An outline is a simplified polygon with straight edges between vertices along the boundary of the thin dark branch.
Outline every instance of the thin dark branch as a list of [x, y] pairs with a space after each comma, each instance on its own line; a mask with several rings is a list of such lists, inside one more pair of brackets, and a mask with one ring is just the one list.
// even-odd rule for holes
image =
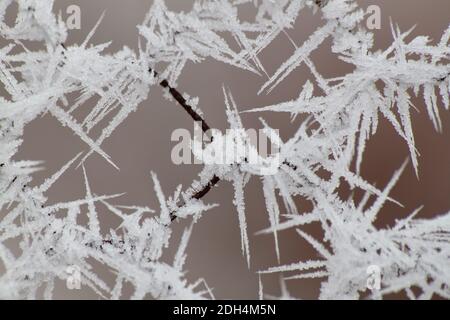
[[[159, 85], [165, 89], [168, 89], [170, 94], [173, 98], [189, 115], [193, 120], [197, 122], [201, 122], [201, 127], [203, 132], [210, 135], [210, 127], [206, 121], [201, 115], [197, 113], [191, 105], [189, 105], [187, 101], [179, 91], [174, 87], [172, 87], [167, 79], [162, 79], [159, 84]], [[191, 199], [195, 199], [199, 200], [209, 193], [212, 188], [220, 182], [220, 178], [218, 176], [214, 175], [211, 179], [203, 188], [192, 195]], [[171, 222], [175, 221], [178, 217], [175, 210], [170, 215]], [[159, 76], [158, 72], [150, 68], [149, 67], [149, 72], [155, 77]], [[113, 244], [111, 240], [103, 240], [103, 244]], [[291, 165], [285, 161], [284, 163], [288, 165], [295, 170], [296, 166]], [[323, 5], [320, 0], [315, 1], [319, 6]], [[63, 42], [61, 45], [65, 52], [67, 49]], [[178, 208], [182, 208], [185, 204], [181, 204]], [[91, 243], [87, 245], [93, 247], [94, 243]], [[102, 248], [102, 245], [99, 246]]]
[[[171, 95], [186, 112], [190, 115], [193, 120], [202, 122], [202, 130], [205, 134], [210, 130], [210, 126], [209, 126], [204, 118], [200, 115], [188, 104], [186, 100], [178, 90], [170, 85], [168, 79], [162, 79], [160, 82], [160, 86], [166, 89], [169, 89], [169, 92]], [[196, 199], [198, 200], [204, 197], [220, 180], [215, 174], [208, 183], [200, 190], [195, 193], [190, 199]], [[176, 210], [170, 213], [171, 222], [177, 219]], [[285, 164], [294, 170], [298, 167], [286, 161], [282, 163]], [[158, 77], [158, 73], [154, 70], [150, 68], [149, 71], [156, 77]], [[181, 204], [178, 208], [182, 208], [185, 204]]]
[[191, 198], [200, 199], [208, 193], [212, 187], [216, 185], [220, 180], [220, 178], [215, 175], [213, 177], [203, 189], [194, 194], [195, 195]]
[[328, 2], [328, 0], [315, 0], [315, 2], [314, 0], [315, 4], [321, 8], [323, 8]]
[[[186, 100], [180, 92], [175, 88], [170, 85], [168, 79], [162, 79], [159, 84], [162, 87], [169, 90], [169, 92], [171, 95], [186, 112], [190, 115], [193, 120], [197, 122], [201, 122], [202, 132], [210, 134], [210, 127], [204, 119], [195, 111], [193, 107], [188, 104]], [[149, 71], [151, 73], [156, 77], [158, 77], [158, 73], [150, 68]]]
[[[206, 121], [201, 115], [196, 112], [192, 106], [187, 103], [187, 101], [179, 91], [174, 87], [172, 87], [167, 79], [162, 79], [159, 84], [162, 87], [169, 90], [169, 92], [173, 98], [189, 115], [193, 120], [197, 122], [201, 122], [202, 131], [207, 134], [210, 134], [210, 127]], [[195, 199], [199, 200], [209, 193], [212, 188], [219, 183], [220, 179], [218, 176], [214, 175], [211, 179], [203, 188], [192, 195], [191, 199]], [[170, 212], [170, 218], [172, 222], [178, 218], [176, 211]], [[149, 71], [155, 78], [159, 77], [158, 72], [149, 67]], [[285, 161], [284, 164], [286, 164], [295, 170], [297, 169], [297, 167]], [[61, 42], [61, 47], [66, 51], [67, 49], [65, 45]], [[181, 204], [178, 208], [182, 208], [185, 204]], [[320, 5], [322, 1], [318, 0], [318, 5]]]
[[[179, 91], [175, 88], [170, 85], [168, 79], [162, 79], [159, 84], [162, 87], [169, 90], [169, 92], [175, 100], [190, 116], [194, 121], [201, 122], [202, 131], [206, 134], [210, 134], [210, 127], [200, 114], [198, 114], [191, 105], [188, 104], [187, 101]], [[215, 174], [211, 179], [202, 189], [198, 191], [193, 195], [191, 199], [196, 199], [198, 200], [205, 196], [211, 189], [214, 186], [221, 180]], [[171, 222], [177, 219], [176, 211], [170, 213]], [[149, 71], [154, 77], [158, 77], [158, 72], [150, 68], [149, 67]], [[67, 52], [67, 49], [64, 43], [60, 43], [61, 47]], [[183, 207], [186, 204], [181, 204], [179, 208]]]
[[[200, 190], [195, 193], [191, 198], [192, 199], [196, 199], [198, 200], [204, 197], [220, 180], [220, 178], [215, 175], [214, 175], [212, 179]], [[177, 219], [176, 210], [175, 212], [171, 212], [170, 215], [171, 221], [173, 221]], [[182, 207], [186, 204], [184, 204], [179, 207], [180, 208]]]
[[[162, 87], [169, 90], [169, 92], [174, 99], [190, 116], [193, 120], [197, 122], [201, 122], [202, 131], [207, 134], [210, 134], [210, 127], [204, 118], [195, 111], [193, 107], [188, 104], [186, 100], [183, 96], [176, 88], [172, 87], [167, 79], [162, 79], [159, 84]], [[190, 199], [196, 199], [198, 200], [204, 197], [220, 180], [215, 174], [208, 183], [200, 190], [195, 193]], [[176, 210], [170, 213], [171, 222], [177, 219]], [[149, 71], [153, 76], [158, 77], [158, 72], [150, 68]], [[186, 204], [183, 204], [178, 207], [181, 208]]]

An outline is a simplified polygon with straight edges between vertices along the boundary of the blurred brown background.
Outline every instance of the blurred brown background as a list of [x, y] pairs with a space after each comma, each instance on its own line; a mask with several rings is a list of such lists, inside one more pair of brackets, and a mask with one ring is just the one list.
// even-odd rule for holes
[[[121, 170], [117, 171], [96, 155], [90, 157], [86, 164], [92, 190], [98, 194], [128, 193], [115, 203], [147, 205], [158, 210], [159, 205], [154, 195], [150, 175], [151, 169], [157, 173], [166, 194], [171, 194], [179, 183], [188, 186], [200, 170], [200, 166], [188, 165], [175, 166], [169, 158], [174, 144], [170, 140], [172, 131], [180, 127], [193, 131], [193, 122], [175, 103], [164, 100], [160, 87], [153, 87], [148, 100], [120, 126], [103, 145], [104, 150], [112, 157]], [[246, 209], [250, 235], [252, 263], [249, 271], [241, 254], [237, 213], [232, 204], [233, 191], [229, 183], [223, 183], [204, 198], [206, 203], [219, 203], [220, 207], [210, 210], [196, 225], [189, 245], [186, 269], [188, 279], [195, 280], [203, 276], [218, 298], [257, 298], [258, 280], [255, 272], [277, 264], [272, 236], [256, 236], [252, 234], [269, 225], [260, 183], [256, 177], [252, 179], [246, 190]], [[406, 215], [423, 204], [422, 216], [433, 216], [450, 210], [450, 115], [442, 109], [441, 114], [444, 125], [443, 134], [436, 133], [427, 117], [422, 101], [418, 100], [414, 103], [421, 113], [414, 113], [413, 122], [417, 147], [420, 153], [420, 175], [418, 180], [410, 164], [391, 195], [403, 204], [404, 209], [388, 203], [381, 214], [381, 226]], [[256, 95], [265, 79], [214, 61], [208, 60], [201, 64], [187, 66], [178, 83], [179, 90], [200, 98], [200, 105], [210, 126], [225, 129], [226, 123], [222, 91], [222, 85], [229, 87], [240, 109], [267, 105], [292, 99], [298, 96], [300, 88], [311, 75], [304, 66], [297, 69], [269, 95]], [[62, 10], [62, 17], [67, 17], [66, 8], [72, 4], [79, 5], [82, 13], [81, 30], [70, 31], [68, 44], [82, 42], [105, 9], [105, 17], [92, 41], [98, 43], [113, 41], [109, 50], [116, 51], [124, 45], [137, 49], [138, 37], [136, 25], [140, 23], [153, 2], [140, 0], [77, 0], [57, 0], [55, 11]], [[418, 0], [374, 1], [360, 1], [364, 8], [371, 4], [379, 5], [382, 10], [382, 28], [376, 32], [376, 47], [386, 48], [392, 40], [389, 24], [390, 17], [404, 31], [417, 24], [413, 35], [423, 34], [437, 40], [450, 22], [450, 2], [446, 0]], [[87, 150], [87, 146], [50, 116], [44, 116], [26, 128], [24, 142], [16, 159], [45, 160], [46, 170], [35, 175], [37, 184], [79, 152]], [[367, 147], [362, 173], [368, 181], [382, 188], [408, 155], [407, 147], [384, 120]], [[84, 185], [81, 170], [70, 169], [49, 193], [51, 201], [63, 201], [84, 196]], [[282, 264], [296, 262], [316, 254], [294, 231], [283, 231], [280, 243]], [[284, 60], [295, 51], [286, 36], [280, 36], [259, 56], [267, 71], [272, 74]], [[244, 125], [249, 128], [260, 128], [258, 117], [263, 116], [273, 128], [279, 129], [285, 140], [293, 131], [299, 122], [291, 123], [288, 114], [243, 114]], [[331, 55], [328, 42], [311, 57], [319, 71], [326, 77], [342, 75], [349, 67]], [[319, 15], [306, 10], [298, 18], [295, 28], [287, 31], [295, 42], [300, 45], [321, 22]], [[288, 281], [288, 287], [293, 295], [303, 298], [316, 298], [320, 289], [317, 282], [306, 280]], [[68, 291], [62, 282], [58, 287], [59, 298], [96, 298], [91, 291]], [[278, 276], [263, 276], [265, 293], [279, 294]], [[186, 221], [176, 223], [171, 249], [166, 254], [171, 260]], [[168, 6], [175, 10], [185, 10], [191, 7], [192, 0], [167, 0]], [[109, 213], [102, 212], [106, 230], [117, 222]], [[299, 212], [307, 209], [299, 202]]]

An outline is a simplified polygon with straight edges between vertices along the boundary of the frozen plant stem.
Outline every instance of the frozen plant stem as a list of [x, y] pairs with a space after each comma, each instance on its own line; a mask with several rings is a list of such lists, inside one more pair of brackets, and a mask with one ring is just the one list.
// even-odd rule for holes
[[[169, 89], [169, 92], [174, 99], [191, 117], [195, 122], [201, 122], [202, 126], [202, 131], [206, 134], [210, 134], [210, 127], [204, 118], [197, 113], [187, 102], [181, 93], [174, 87], [172, 87], [167, 79], [162, 79], [159, 83], [160, 86], [166, 89]], [[195, 193], [192, 197], [192, 199], [200, 199], [208, 193], [220, 180], [215, 174], [208, 183], [200, 190]], [[297, 167], [285, 160], [282, 163], [288, 166], [295, 171]], [[176, 212], [170, 212], [171, 221], [177, 220]], [[156, 77], [158, 77], [158, 72], [150, 68], [149, 71], [151, 73]], [[209, 138], [212, 140], [212, 137]]]
[[[180, 92], [175, 88], [170, 85], [168, 79], [162, 79], [159, 84], [162, 87], [169, 90], [169, 92], [171, 95], [186, 112], [191, 116], [193, 120], [197, 122], [201, 122], [202, 126], [202, 130], [205, 134], [209, 134], [211, 128], [207, 123], [193, 108], [193, 107], [188, 104], [186, 100]], [[158, 73], [150, 68], [148, 72], [152, 73], [155, 78], [158, 78]]]
[[[209, 134], [211, 129], [205, 119], [200, 115], [188, 104], [186, 100], [180, 92], [174, 87], [170, 85], [168, 79], [163, 79], [159, 81], [159, 85], [165, 89], [168, 89], [170, 94], [174, 99], [191, 117], [195, 122], [201, 122], [202, 126], [202, 130], [205, 134]], [[198, 200], [204, 197], [221, 179], [215, 174], [208, 183], [200, 190], [195, 193], [192, 197], [192, 199], [196, 199]], [[285, 160], [283, 163], [291, 168], [296, 171], [297, 167]], [[177, 219], [176, 211], [170, 213], [171, 221], [173, 221]], [[158, 72], [150, 68], [149, 72], [153, 74], [154, 77], [158, 77]], [[180, 205], [181, 208], [184, 204]], [[212, 137], [209, 138], [212, 140]]]

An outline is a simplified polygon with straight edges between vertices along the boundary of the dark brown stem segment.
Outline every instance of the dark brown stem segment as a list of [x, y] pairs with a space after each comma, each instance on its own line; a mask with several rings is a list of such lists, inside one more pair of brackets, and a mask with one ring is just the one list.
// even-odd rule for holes
[[[200, 190], [195, 193], [191, 198], [192, 199], [196, 199], [198, 200], [204, 197], [220, 180], [220, 178], [215, 175], [214, 175], [208, 183]], [[170, 213], [170, 217], [171, 221], [173, 221], [177, 219], [179, 217], [176, 215], [176, 211]], [[183, 204], [184, 205], [180, 205], [180, 208], [185, 205]]]
[[[201, 122], [202, 131], [206, 134], [210, 134], [210, 128], [206, 121], [203, 118], [203, 117], [196, 112], [193, 107], [188, 104], [186, 100], [180, 92], [175, 88], [170, 85], [168, 79], [162, 79], [159, 84], [162, 87], [169, 90], [169, 92], [175, 100], [191, 117], [195, 121]], [[198, 200], [205, 196], [220, 180], [215, 174], [211, 179], [203, 188], [192, 195], [191, 199], [196, 199]], [[171, 221], [177, 220], [176, 210], [170, 213], [170, 217]], [[149, 71], [154, 77], [158, 77], [158, 73], [149, 67]], [[60, 44], [64, 51], [67, 51], [67, 49], [63, 42]], [[186, 204], [181, 204], [179, 208], [183, 207]], [[211, 139], [212, 142], [212, 136]]]
[[[172, 87], [167, 79], [162, 79], [159, 84], [162, 87], [169, 90], [169, 92], [174, 99], [190, 116], [193, 120], [201, 122], [202, 131], [207, 134], [209, 134], [211, 129], [203, 117], [196, 112], [193, 107], [188, 104], [186, 100], [183, 96], [176, 88]], [[214, 175], [211, 179], [203, 188], [192, 195], [191, 199], [196, 199], [198, 200], [204, 197], [220, 180], [219, 176]], [[176, 210], [170, 213], [170, 217], [171, 221], [177, 220]], [[154, 77], [158, 77], [158, 72], [149, 67], [149, 71]], [[61, 47], [66, 51], [67, 49], [65, 45], [61, 42]], [[183, 207], [186, 204], [181, 204], [179, 208]], [[295, 171], [296, 167], [295, 166], [291, 166]], [[320, 3], [321, 0], [316, 0]]]
[[[200, 115], [188, 104], [186, 100], [178, 90], [170, 85], [167, 79], [162, 79], [159, 84], [162, 88], [168, 89], [171, 95], [178, 103], [191, 117], [195, 121], [200, 121], [202, 125], [202, 131], [207, 134], [210, 129], [210, 127], [201, 115]], [[204, 197], [220, 180], [215, 174], [211, 179], [203, 188], [192, 195], [191, 199], [196, 199], [198, 200]], [[176, 210], [170, 213], [170, 217], [171, 221], [177, 220]], [[284, 160], [283, 164], [286, 164], [294, 170], [298, 169], [296, 166]], [[149, 71], [151, 73], [156, 77], [158, 77], [158, 73], [150, 68]], [[186, 204], [180, 204], [179, 208], [183, 207]]]
[[203, 189], [194, 194], [192, 198], [197, 199], [197, 200], [200, 199], [210, 191], [212, 187], [216, 185], [220, 180], [220, 178], [215, 175], [213, 177]]
[[314, 0], [315, 4], [321, 8], [323, 8], [328, 2], [328, 0], [315, 0], [315, 2]]
[[[193, 107], [188, 104], [186, 100], [183, 96], [176, 88], [172, 87], [167, 79], [162, 79], [159, 83], [160, 86], [166, 89], [168, 89], [170, 94], [173, 98], [190, 116], [193, 120], [197, 122], [201, 122], [202, 131], [206, 134], [210, 134], [210, 127], [201, 115], [196, 112]], [[192, 195], [191, 199], [196, 199], [198, 200], [204, 197], [220, 180], [219, 176], [214, 175], [211, 179], [203, 188]], [[177, 220], [176, 210], [170, 213], [170, 217], [171, 221]], [[154, 77], [158, 77], [158, 73], [154, 70], [150, 68], [149, 71]], [[186, 204], [181, 204], [179, 208], [183, 207]]]
[[[162, 79], [159, 84], [162, 87], [169, 90], [169, 92], [178, 104], [190, 115], [193, 120], [197, 122], [201, 122], [202, 131], [205, 133], [210, 133], [210, 127], [204, 119], [195, 111], [193, 107], [188, 104], [186, 100], [183, 96], [176, 88], [172, 87], [166, 79]], [[150, 68], [149, 71], [151, 73], [156, 77], [158, 77], [158, 73]]]

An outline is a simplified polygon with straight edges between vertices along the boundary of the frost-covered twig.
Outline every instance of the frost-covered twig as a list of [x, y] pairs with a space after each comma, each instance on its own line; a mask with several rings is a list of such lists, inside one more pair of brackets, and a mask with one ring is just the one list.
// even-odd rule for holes
[[[290, 279], [319, 278], [322, 282], [320, 298], [361, 298], [365, 290], [368, 267], [377, 266], [382, 274], [381, 289], [370, 296], [375, 299], [394, 292], [403, 292], [410, 298], [449, 297], [450, 229], [448, 213], [430, 220], [418, 219], [419, 210], [387, 229], [376, 228], [377, 215], [387, 201], [398, 203], [388, 195], [406, 167], [406, 162], [382, 191], [364, 180], [360, 173], [367, 142], [377, 130], [380, 115], [386, 118], [408, 147], [414, 169], [418, 172], [419, 162], [411, 119], [413, 96], [422, 96], [428, 116], [437, 130], [443, 130], [439, 107], [449, 108], [450, 66], [450, 27], [435, 45], [423, 35], [411, 39], [412, 29], [404, 33], [392, 23], [393, 43], [382, 51], [374, 51], [373, 33], [365, 28], [363, 11], [354, 0], [281, 0], [196, 1], [190, 12], [171, 12], [162, 0], [155, 0], [146, 18], [138, 28], [143, 44], [137, 53], [126, 47], [112, 54], [104, 53], [109, 44], [88, 45], [102, 18], [97, 23], [82, 44], [66, 46], [66, 26], [52, 11], [53, 1], [29, 0], [7, 0], [0, 3], [0, 35], [9, 43], [0, 50], [0, 80], [6, 92], [0, 99], [0, 204], [2, 211], [0, 228], [0, 298], [36, 298], [42, 286], [45, 298], [52, 298], [55, 282], [68, 279], [67, 268], [79, 268], [81, 284], [92, 289], [99, 297], [116, 299], [122, 297], [124, 284], [129, 282], [134, 288], [133, 298], [214, 298], [203, 278], [191, 285], [184, 280], [185, 249], [194, 224], [186, 228], [172, 265], [162, 260], [163, 251], [170, 245], [172, 220], [192, 217], [195, 223], [202, 213], [216, 207], [203, 202], [205, 195], [221, 181], [232, 185], [241, 234], [241, 249], [249, 266], [252, 260], [246, 217], [245, 188], [251, 176], [261, 179], [269, 225], [260, 234], [272, 233], [278, 262], [283, 252], [278, 240], [280, 232], [292, 228], [317, 251], [321, 259], [303, 261], [290, 265], [277, 265], [260, 274], [282, 273], [283, 298], [291, 298], [285, 282]], [[167, 199], [155, 173], [151, 175], [160, 206], [159, 213], [142, 206], [122, 206], [113, 204], [120, 195], [95, 195], [83, 165], [94, 152], [113, 166], [119, 168], [101, 146], [120, 124], [146, 100], [151, 86], [159, 84], [208, 135], [211, 128], [198, 108], [177, 89], [176, 82], [187, 63], [199, 63], [211, 59], [268, 78], [259, 92], [271, 92], [302, 64], [309, 68], [313, 77], [303, 85], [297, 99], [268, 106], [258, 106], [248, 112], [288, 112], [294, 117], [300, 114], [309, 115], [285, 142], [261, 119], [266, 133], [279, 148], [278, 161], [268, 175], [265, 161], [253, 163], [248, 160], [249, 150], [261, 160], [245, 131], [236, 102], [228, 89], [223, 89], [225, 110], [231, 130], [240, 134], [211, 134], [207, 151], [222, 152], [226, 141], [239, 150], [237, 156], [229, 163], [205, 164], [198, 177], [184, 192], [181, 186]], [[41, 185], [33, 186], [33, 174], [43, 166], [38, 161], [17, 161], [14, 157], [22, 141], [24, 127], [42, 114], [48, 114], [79, 137], [87, 145], [87, 152], [74, 158]], [[280, 33], [293, 26], [300, 12], [309, 7], [320, 11], [323, 22], [270, 77], [258, 57]], [[86, 193], [83, 198], [61, 203], [47, 199], [47, 191], [76, 161], [83, 170]], [[315, 67], [313, 53], [328, 40], [334, 55], [354, 67], [352, 71], [335, 78], [324, 78]], [[122, 223], [116, 230], [104, 230], [97, 206], [118, 217]], [[93, 268], [92, 260], [99, 262], [117, 275], [111, 288]], [[366, 193], [359, 203], [352, 197], [344, 198], [338, 193], [344, 183]], [[258, 9], [254, 19], [242, 20], [239, 15], [241, 4], [251, 3]], [[18, 4], [18, 18], [12, 26], [4, 24], [5, 12], [14, 1]], [[326, 236], [317, 240], [303, 230], [302, 225], [318, 223]], [[296, 198], [308, 199], [314, 207], [308, 212], [297, 206]], [[32, 51], [26, 46], [29, 40], [41, 42], [43, 49]], [[75, 112], [95, 100], [83, 119]], [[8, 244], [11, 240], [19, 243], [19, 251], [14, 253]], [[204, 150], [195, 145], [193, 152], [196, 156]], [[413, 286], [422, 289], [420, 296], [414, 293]], [[261, 276], [259, 297], [264, 296]], [[80, 224], [81, 215], [88, 219]]]

